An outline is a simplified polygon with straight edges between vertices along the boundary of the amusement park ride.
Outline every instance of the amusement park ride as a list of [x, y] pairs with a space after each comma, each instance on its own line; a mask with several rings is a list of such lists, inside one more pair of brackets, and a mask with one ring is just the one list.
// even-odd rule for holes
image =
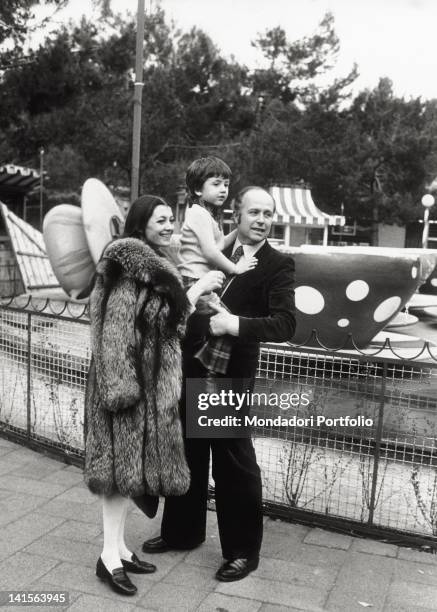
[[[391, 333], [385, 330], [392, 324], [392, 330], [416, 321], [409, 313], [402, 312], [415, 298], [415, 293], [433, 271], [437, 263], [437, 249], [402, 249], [371, 247], [333, 247], [304, 245], [300, 247], [277, 247], [293, 255], [296, 266], [296, 281], [295, 285], [297, 328], [293, 343], [313, 345], [317, 329], [317, 344], [331, 348], [342, 347], [364, 349], [383, 334], [384, 338]], [[103, 183], [91, 177], [83, 186], [81, 208], [64, 204], [54, 207], [44, 218], [43, 233], [48, 256], [60, 285], [70, 298], [75, 300], [87, 298], [96, 265], [106, 244], [122, 233], [123, 217], [113, 196]], [[176, 239], [171, 250], [174, 257], [178, 247]]]
[[[437, 317], [437, 296], [416, 293], [429, 276], [434, 277], [437, 260], [437, 249], [407, 249], [380, 247], [344, 247], [304, 245], [299, 247], [282, 245], [277, 248], [292, 255], [295, 261], [296, 273], [295, 286], [297, 330], [292, 344], [323, 347], [334, 349], [365, 350], [369, 347], [381, 346], [388, 337], [401, 348], [414, 340], [418, 346], [431, 338], [421, 329], [421, 337], [415, 337], [418, 317], [411, 313]], [[80, 207], [64, 204], [54, 207], [45, 216], [42, 234], [27, 224], [1, 204], [0, 212], [20, 274], [20, 292], [35, 295], [49, 294], [57, 286], [57, 300], [62, 289], [63, 299], [70, 302], [87, 301], [96, 266], [106, 245], [122, 233], [124, 216], [117, 202], [107, 187], [97, 179], [91, 177], [83, 184]], [[178, 243], [176, 236], [168, 254], [173, 259], [177, 259]]]

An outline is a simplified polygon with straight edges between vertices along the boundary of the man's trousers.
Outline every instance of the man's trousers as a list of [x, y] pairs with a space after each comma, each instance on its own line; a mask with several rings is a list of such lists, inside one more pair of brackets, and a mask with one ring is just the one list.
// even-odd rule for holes
[[[160, 536], [172, 547], [183, 549], [195, 548], [205, 540], [206, 534], [207, 503], [209, 472], [210, 450], [212, 455], [212, 475], [215, 485], [215, 496], [218, 525], [223, 557], [228, 560], [259, 556], [263, 531], [261, 476], [251, 438], [185, 438], [186, 455], [191, 474], [191, 483], [189, 491], [185, 495], [166, 498]], [[185, 368], [185, 377], [204, 378], [206, 371], [197, 359], [186, 359]], [[185, 410], [195, 409], [186, 405], [185, 388], [181, 400], [181, 415], [185, 430]]]

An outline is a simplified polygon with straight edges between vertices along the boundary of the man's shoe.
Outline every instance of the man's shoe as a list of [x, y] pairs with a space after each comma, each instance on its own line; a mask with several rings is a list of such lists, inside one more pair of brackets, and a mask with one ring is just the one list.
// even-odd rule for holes
[[172, 550], [175, 550], [171, 546], [167, 544], [161, 536], [156, 537], [148, 540], [144, 542], [142, 548], [143, 552], [151, 554], [162, 553]]
[[133, 595], [137, 592], [137, 588], [130, 580], [128, 576], [127, 576], [123, 567], [115, 568], [111, 573], [105, 566], [101, 558], [99, 558], [96, 567], [96, 574], [102, 581], [107, 582], [112, 590], [123, 595]]
[[121, 560], [124, 570], [130, 572], [138, 574], [145, 574], [152, 573], [156, 571], [156, 566], [145, 561], [141, 560], [133, 553], [130, 561], [126, 560]]
[[240, 580], [246, 577], [251, 572], [257, 569], [259, 562], [259, 556], [254, 558], [240, 558], [225, 562], [219, 569], [216, 574], [216, 577], [219, 581], [228, 582]]

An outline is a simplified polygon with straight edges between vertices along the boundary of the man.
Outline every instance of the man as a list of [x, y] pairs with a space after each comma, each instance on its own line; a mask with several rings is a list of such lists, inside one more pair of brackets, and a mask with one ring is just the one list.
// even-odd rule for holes
[[[258, 264], [254, 269], [233, 278], [222, 293], [222, 301], [230, 312], [217, 306], [217, 313], [210, 318], [195, 313], [190, 317], [184, 348], [184, 378], [206, 378], [207, 370], [194, 355], [201, 349], [207, 329], [215, 336], [229, 334], [235, 338], [225, 376], [234, 380], [250, 379], [252, 388], [256, 372], [259, 354], [259, 341], [283, 342], [291, 339], [295, 329], [294, 302], [294, 263], [291, 257], [274, 250], [266, 240], [271, 228], [275, 206], [272, 196], [261, 187], [247, 187], [236, 197], [234, 216], [237, 226], [236, 242], [224, 253], [228, 258], [234, 255], [248, 257], [256, 256]], [[216, 573], [217, 580], [230, 581], [242, 579], [258, 567], [263, 528], [262, 513], [262, 490], [260, 473], [251, 438], [186, 438], [186, 454], [191, 473], [191, 486], [186, 496], [166, 498], [160, 536], [147, 541], [143, 545], [143, 552], [154, 553], [175, 549], [189, 549], [198, 547], [205, 539], [210, 449], [212, 452], [212, 474], [214, 479], [217, 517], [223, 556], [226, 561]], [[186, 403], [185, 388], [181, 402], [182, 411], [194, 408]]]

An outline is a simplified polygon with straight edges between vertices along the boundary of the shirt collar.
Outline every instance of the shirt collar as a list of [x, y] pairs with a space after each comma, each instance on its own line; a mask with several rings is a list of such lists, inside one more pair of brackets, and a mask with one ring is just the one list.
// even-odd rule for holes
[[266, 241], [266, 239], [254, 245], [243, 244], [239, 241], [238, 237], [234, 244], [233, 250], [232, 251], [232, 255], [238, 247], [241, 246], [243, 247], [244, 256], [247, 258], [248, 257], [254, 256], [257, 251], [261, 249], [264, 245]]

